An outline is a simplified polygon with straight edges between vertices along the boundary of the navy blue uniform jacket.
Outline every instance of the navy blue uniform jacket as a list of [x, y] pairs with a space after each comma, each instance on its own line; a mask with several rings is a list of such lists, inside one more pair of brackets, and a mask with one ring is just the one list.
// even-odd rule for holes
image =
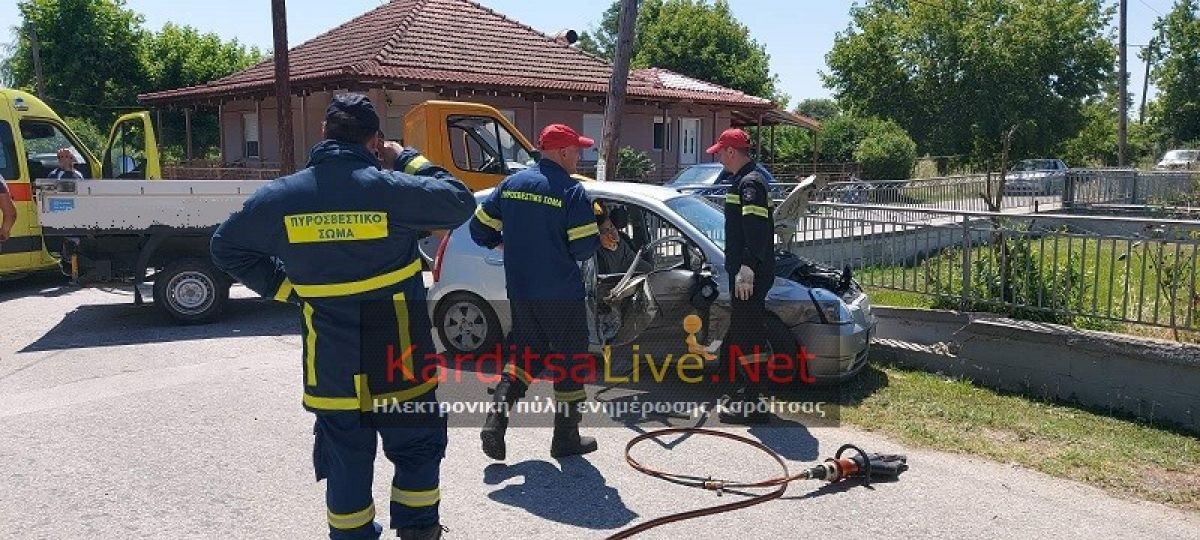
[[482, 202], [470, 224], [471, 236], [477, 244], [491, 249], [503, 243], [507, 290], [509, 301], [540, 300], [582, 300], [586, 296], [578, 263], [592, 258], [599, 246], [598, 228], [591, 202], [582, 185], [557, 163], [543, 159], [534, 167], [509, 176]]
[[260, 295], [302, 304], [305, 384], [304, 405], [312, 411], [365, 411], [372, 405], [370, 397], [408, 401], [430, 393], [437, 381], [386, 381], [380, 367], [411, 349], [406, 365], [417, 378], [421, 367], [412, 363], [433, 351], [417, 244], [423, 231], [455, 228], [471, 217], [476, 205], [473, 195], [461, 182], [414, 151], [406, 149], [394, 163], [395, 172], [382, 171], [366, 146], [326, 140], [313, 147], [306, 169], [275, 180], [255, 193], [215, 232], [210, 247], [215, 264]]

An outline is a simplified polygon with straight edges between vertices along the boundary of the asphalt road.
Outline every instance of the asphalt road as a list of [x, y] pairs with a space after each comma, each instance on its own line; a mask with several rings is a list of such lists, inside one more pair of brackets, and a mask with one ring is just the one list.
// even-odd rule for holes
[[[115, 538], [227, 539], [322, 538], [325, 533], [323, 485], [314, 483], [311, 470], [311, 417], [299, 407], [300, 365], [297, 312], [290, 307], [249, 299], [242, 289], [223, 323], [179, 328], [148, 307], [134, 307], [128, 291], [77, 290], [52, 277], [36, 277], [0, 286], [0, 414], [0, 537], [18, 539]], [[795, 466], [827, 456], [842, 443], [853, 442], [872, 450], [907, 453], [911, 469], [900, 481], [867, 488], [793, 483], [783, 500], [651, 531], [644, 538], [1043, 538], [1200, 538], [1200, 517], [1155, 504], [1115, 498], [1096, 489], [1001, 463], [903, 447], [880, 436], [848, 428], [812, 427], [784, 420], [769, 428], [741, 429], [785, 455]], [[549, 428], [513, 429], [508, 464], [493, 464], [480, 453], [476, 427], [453, 428], [442, 472], [442, 516], [452, 539], [501, 538], [602, 538], [625, 526], [668, 513], [728, 502], [739, 495], [716, 495], [644, 477], [626, 466], [621, 452], [628, 438], [666, 422], [652, 419], [641, 423], [588, 429], [600, 439], [601, 450], [589, 456], [558, 461], [548, 457]], [[735, 444], [692, 438], [646, 447], [637, 454], [643, 462], [694, 474], [751, 479], [776, 474], [769, 460]], [[382, 519], [385, 515], [390, 468], [380, 455], [374, 488]]]

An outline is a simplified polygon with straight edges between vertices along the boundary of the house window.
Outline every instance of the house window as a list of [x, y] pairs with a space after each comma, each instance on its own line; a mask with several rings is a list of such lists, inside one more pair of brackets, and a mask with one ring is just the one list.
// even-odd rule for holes
[[258, 118], [256, 113], [243, 113], [244, 153], [246, 159], [261, 159], [260, 148]]
[[583, 114], [583, 135], [594, 140], [596, 143], [593, 147], [582, 151], [581, 160], [593, 162], [598, 161], [600, 153], [600, 149], [603, 130], [604, 114]]
[[653, 129], [653, 150], [668, 150], [670, 147], [670, 140], [668, 136], [669, 132], [669, 121], [663, 117], [659, 116], [654, 118]]

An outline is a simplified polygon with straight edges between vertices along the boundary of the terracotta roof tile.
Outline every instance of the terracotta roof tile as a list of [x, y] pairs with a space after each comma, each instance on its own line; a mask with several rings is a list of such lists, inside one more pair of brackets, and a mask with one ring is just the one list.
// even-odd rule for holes
[[[516, 90], [561, 91], [604, 95], [611, 75], [611, 64], [576, 48], [556, 42], [549, 36], [470, 0], [392, 0], [288, 51], [292, 81], [297, 84], [328, 82], [332, 83], [388, 81], [407, 83], [479, 85]], [[771, 101], [660, 69], [632, 70], [627, 91], [631, 97], [699, 102], [756, 108], [771, 108]], [[245, 70], [203, 85], [144, 94], [138, 97], [144, 103], [162, 103], [214, 98], [259, 91], [269, 91], [274, 79], [273, 63], [268, 59]]]

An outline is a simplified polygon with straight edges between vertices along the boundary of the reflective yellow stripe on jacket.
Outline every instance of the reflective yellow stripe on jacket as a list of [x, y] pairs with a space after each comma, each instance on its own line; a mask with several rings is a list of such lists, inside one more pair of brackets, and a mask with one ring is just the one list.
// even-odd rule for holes
[[746, 205], [742, 207], [742, 216], [754, 215], [759, 216], [763, 218], [768, 218], [769, 216], [767, 208], [762, 206], [752, 205]]
[[593, 235], [598, 235], [599, 231], [598, 226], [594, 221], [583, 225], [572, 228], [567, 231], [569, 241], [575, 241]]
[[485, 225], [497, 231], [502, 231], [502, 221], [491, 216], [484, 210], [483, 206], [479, 206], [474, 214], [476, 219]]
[[408, 265], [396, 270], [368, 278], [349, 282], [318, 284], [293, 284], [294, 289], [302, 298], [322, 298], [348, 296], [364, 293], [391, 286], [418, 275], [421, 269], [421, 262], [419, 258]]
[[404, 168], [403, 172], [409, 174], [414, 174], [424, 167], [430, 164], [429, 160], [423, 156], [417, 155], [408, 162]]

